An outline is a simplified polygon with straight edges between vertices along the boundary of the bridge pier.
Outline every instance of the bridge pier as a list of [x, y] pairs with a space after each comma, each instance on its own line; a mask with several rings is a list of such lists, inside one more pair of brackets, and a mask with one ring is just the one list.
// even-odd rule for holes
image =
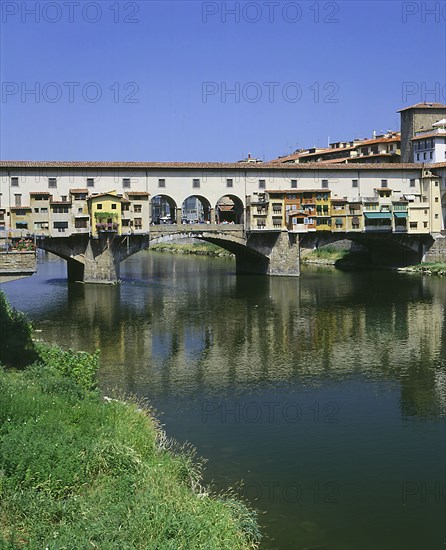
[[97, 239], [90, 239], [85, 252], [84, 259], [84, 268], [83, 281], [86, 283], [92, 283], [113, 284], [119, 282], [120, 268], [120, 263], [121, 259], [118, 247], [114, 245], [114, 235], [107, 234], [102, 235]]
[[119, 282], [120, 270], [120, 263], [128, 257], [148, 247], [149, 243], [149, 236], [142, 234], [122, 236], [118, 235], [114, 232], [104, 232], [97, 237], [93, 237], [87, 234], [81, 234], [57, 238], [44, 238], [37, 243], [39, 247], [60, 257], [67, 261], [67, 277], [70, 282], [78, 282], [108, 284], [113, 284]]
[[243, 253], [236, 254], [236, 267], [237, 273], [253, 273], [264, 274], [274, 276], [300, 276], [300, 255], [299, 238], [297, 234], [289, 233], [287, 231], [267, 232], [251, 232], [247, 239], [247, 247], [258, 254], [249, 254], [249, 257]]

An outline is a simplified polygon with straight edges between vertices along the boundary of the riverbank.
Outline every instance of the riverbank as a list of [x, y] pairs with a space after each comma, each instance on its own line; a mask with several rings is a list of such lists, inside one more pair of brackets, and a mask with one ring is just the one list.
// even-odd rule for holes
[[442, 263], [426, 263], [403, 267], [393, 266], [381, 266], [372, 264], [370, 259], [366, 252], [353, 252], [343, 249], [331, 249], [327, 247], [323, 249], [318, 249], [308, 252], [301, 257], [301, 264], [313, 265], [330, 266], [337, 267], [341, 269], [375, 269], [393, 271], [404, 273], [412, 273], [441, 276], [446, 276], [446, 264]]
[[201, 463], [188, 446], [180, 447], [166, 436], [149, 407], [136, 401], [125, 401], [121, 396], [105, 397], [95, 386], [99, 354], [67, 351], [32, 340], [32, 331], [25, 317], [11, 309], [0, 292], [0, 329], [9, 331], [11, 345], [0, 348], [0, 362], [11, 367], [18, 363], [23, 369], [0, 368], [0, 389], [2, 396], [0, 411], [0, 540], [2, 547], [17, 548], [27, 545], [31, 548], [206, 548], [248, 549], [257, 547], [259, 534], [254, 512], [230, 495], [210, 495], [201, 484]]
[[179, 243], [161, 243], [150, 246], [149, 251], [164, 252], [176, 254], [183, 254], [198, 255], [214, 257], [231, 257], [235, 256], [228, 251], [214, 244], [205, 242], [200, 242], [198, 243], [189, 243], [185, 244]]

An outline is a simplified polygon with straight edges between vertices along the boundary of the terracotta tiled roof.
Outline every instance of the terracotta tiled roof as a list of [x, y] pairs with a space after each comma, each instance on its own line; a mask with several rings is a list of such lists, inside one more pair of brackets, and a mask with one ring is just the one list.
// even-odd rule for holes
[[410, 139], [413, 140], [411, 141], [434, 137], [441, 137], [446, 138], [446, 133], [430, 132], [425, 134], [416, 136]]
[[50, 203], [52, 205], [70, 205], [71, 207], [71, 202], [69, 201], [61, 201], [51, 200]]
[[426, 109], [431, 108], [442, 108], [446, 109], [446, 105], [442, 104], [443, 103], [425, 102], [421, 102], [404, 108], [399, 110], [398, 112], [401, 112], [409, 109], [418, 108]]
[[108, 169], [112, 168], [125, 170], [148, 169], [179, 169], [202, 170], [215, 170], [224, 169], [236, 172], [247, 171], [253, 171], [257, 172], [274, 170], [287, 171], [300, 171], [316, 169], [331, 170], [357, 170], [363, 168], [368, 170], [399, 169], [420, 169], [420, 164], [412, 163], [387, 163], [374, 164], [368, 163], [351, 165], [347, 164], [339, 165], [329, 163], [325, 164], [313, 162], [299, 164], [263, 163], [241, 163], [197, 162], [122, 162], [113, 161], [109, 162], [101, 161], [96, 162], [90, 161], [10, 161], [2, 160], [0, 164], [0, 168], [34, 168], [84, 169], [92, 168], [97, 169]]
[[149, 193], [144, 191], [127, 191], [127, 195], [130, 196], [149, 196]]
[[29, 206], [14, 206], [9, 209], [12, 211], [23, 210], [27, 210], [31, 211], [33, 209]]
[[308, 192], [313, 193], [331, 193], [330, 189], [323, 188], [313, 189], [308, 189], [304, 188], [306, 189], [291, 189], [275, 190], [277, 189], [271, 190], [267, 190], [266, 192], [270, 194], [279, 193], [293, 194], [308, 193]]
[[50, 192], [46, 191], [42, 191], [38, 192], [30, 192], [30, 194], [31, 196], [36, 195], [43, 195], [50, 196], [51, 194]]
[[122, 200], [122, 196], [115, 193], [109, 192], [102, 192], [104, 193], [99, 193], [90, 195], [88, 198], [89, 200], [106, 196], [110, 196], [121, 201]]
[[84, 188], [80, 188], [78, 189], [70, 189], [70, 193], [73, 194], [88, 193], [88, 189]]

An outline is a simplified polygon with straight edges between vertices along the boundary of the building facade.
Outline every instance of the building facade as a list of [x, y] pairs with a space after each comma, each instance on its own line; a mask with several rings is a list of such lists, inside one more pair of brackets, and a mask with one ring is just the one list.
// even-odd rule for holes
[[[168, 205], [167, 221], [171, 223], [242, 223], [248, 231], [286, 231], [295, 232], [318, 231], [389, 231], [440, 235], [446, 228], [446, 163], [418, 164], [366, 164], [350, 165], [332, 164], [278, 165], [270, 163], [106, 163], [61, 162], [57, 163], [0, 161], [0, 234], [64, 236], [79, 233], [87, 233], [95, 237], [102, 231], [113, 231], [119, 234], [149, 233], [151, 225], [160, 223], [160, 204]], [[197, 211], [197, 217], [191, 217], [191, 209]]]

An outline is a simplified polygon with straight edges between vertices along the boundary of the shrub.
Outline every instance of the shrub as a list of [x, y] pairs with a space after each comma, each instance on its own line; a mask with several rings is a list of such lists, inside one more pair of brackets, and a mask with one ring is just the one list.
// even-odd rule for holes
[[11, 307], [2, 292], [0, 292], [0, 333], [2, 342], [0, 348], [0, 363], [8, 367], [12, 367], [21, 369], [37, 359], [37, 355], [34, 343], [32, 339], [32, 327], [27, 318], [24, 314]]
[[85, 352], [77, 352], [70, 349], [64, 350], [57, 346], [39, 343], [36, 346], [40, 362], [50, 367], [54, 368], [63, 375], [73, 379], [81, 387], [86, 390], [91, 390], [96, 388], [96, 376], [99, 366], [99, 349], [92, 354]]

